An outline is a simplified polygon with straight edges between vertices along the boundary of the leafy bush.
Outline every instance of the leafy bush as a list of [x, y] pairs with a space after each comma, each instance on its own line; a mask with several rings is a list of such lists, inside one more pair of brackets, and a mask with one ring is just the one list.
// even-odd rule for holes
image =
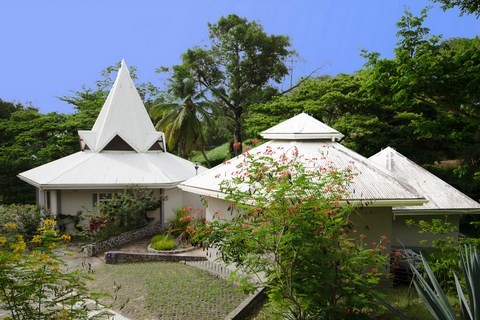
[[[218, 249], [219, 256], [225, 263], [237, 266], [238, 270], [234, 274], [244, 290], [252, 290], [262, 286], [268, 287], [269, 303], [281, 317], [292, 319], [338, 319], [358, 317], [360, 313], [369, 308], [374, 308], [373, 295], [378, 288], [381, 271], [387, 263], [384, 254], [386, 237], [382, 237], [378, 243], [363, 243], [365, 235], [357, 231], [349, 216], [356, 209], [347, 204], [339, 205], [339, 200], [346, 196], [347, 185], [353, 180], [354, 174], [351, 168], [339, 169], [327, 162], [321, 165], [302, 162], [302, 156], [295, 152], [279, 155], [278, 159], [272, 156], [276, 151], [267, 148], [264, 155], [247, 156], [237, 167], [231, 178], [222, 181], [221, 186], [227, 200], [233, 203], [226, 212], [215, 212], [214, 217], [195, 236], [207, 248]], [[261, 282], [255, 283], [249, 281], [253, 276]], [[234, 218], [229, 217], [233, 212]]]
[[79, 305], [85, 298], [89, 291], [84, 281], [89, 277], [79, 271], [69, 272], [64, 270], [65, 265], [58, 255], [53, 250], [59, 242], [70, 241], [70, 236], [60, 235], [55, 228], [56, 222], [46, 218], [38, 230], [38, 234], [28, 241], [18, 234], [19, 230], [14, 222], [1, 225], [3, 231], [0, 234], [0, 293], [0, 308], [10, 312], [10, 319], [20, 320], [25, 319], [88, 319], [89, 307]]
[[169, 232], [174, 235], [177, 239], [180, 245], [184, 245], [190, 242], [193, 246], [196, 243], [194, 237], [199, 228], [203, 227], [205, 223], [205, 219], [202, 215], [202, 210], [198, 209], [194, 210], [190, 207], [175, 209], [174, 216], [170, 218], [170, 228]]
[[12, 204], [13, 205], [0, 206], [0, 226], [4, 226], [8, 224], [15, 224], [17, 233], [20, 234], [29, 239], [38, 233], [37, 229], [40, 228], [42, 221], [52, 216], [50, 212], [38, 206], [34, 205]]
[[141, 189], [134, 187], [128, 187], [121, 193], [114, 194], [111, 200], [99, 203], [97, 212], [90, 212], [84, 215], [88, 217], [88, 233], [98, 239], [103, 239], [111, 237], [127, 231], [134, 230], [147, 224], [150, 220], [147, 216], [147, 212], [155, 210], [160, 207], [162, 198], [156, 198], [153, 194], [153, 190]]
[[406, 220], [407, 226], [415, 226], [419, 228], [419, 234], [429, 234], [434, 236], [430, 242], [422, 239], [421, 244], [425, 245], [427, 244], [432, 247], [423, 251], [422, 254], [429, 262], [429, 266], [435, 275], [437, 280], [446, 292], [450, 293], [456, 291], [456, 287], [454, 277], [454, 273], [460, 273], [460, 256], [459, 245], [478, 245], [478, 239], [472, 238], [458, 239], [457, 231], [457, 227], [446, 220], [447, 216], [444, 221], [441, 219], [421, 220], [417, 222], [413, 220]]
[[[480, 253], [477, 248], [470, 246], [463, 246], [459, 253], [461, 258], [459, 265], [463, 276], [464, 284], [463, 286], [456, 273], [454, 273], [455, 286], [458, 298], [458, 304], [460, 311], [460, 317], [457, 316], [457, 311], [450, 302], [433, 271], [424, 256], [421, 254], [423, 274], [413, 265], [410, 266], [415, 276], [413, 283], [417, 292], [423, 303], [434, 319], [451, 320], [461, 319], [464, 320], [472, 320], [480, 318]], [[381, 298], [377, 297], [375, 299], [386, 307], [392, 312], [402, 319], [409, 320], [403, 313]], [[466, 287], [466, 294], [463, 292]]]
[[152, 237], [151, 243], [151, 247], [156, 250], [171, 250], [175, 248], [176, 244], [174, 236], [168, 233], [164, 234], [162, 234]]

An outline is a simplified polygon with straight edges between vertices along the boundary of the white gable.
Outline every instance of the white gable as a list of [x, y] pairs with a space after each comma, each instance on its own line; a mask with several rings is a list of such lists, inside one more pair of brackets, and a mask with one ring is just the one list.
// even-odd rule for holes
[[280, 123], [273, 127], [262, 132], [261, 134], [263, 138], [268, 139], [297, 140], [326, 140], [337, 141], [344, 137], [343, 134], [314, 118], [305, 113], [300, 114]]
[[79, 131], [80, 137], [92, 152], [101, 152], [112, 140], [118, 136], [137, 152], [146, 152], [156, 141], [163, 140], [163, 134], [156, 131], [131, 78], [127, 67], [123, 59], [114, 84], [91, 131]]
[[382, 169], [387, 171], [398, 180], [409, 185], [429, 201], [418, 208], [395, 208], [396, 211], [403, 211], [406, 213], [420, 210], [440, 213], [445, 212], [453, 213], [474, 212], [480, 212], [480, 204], [470, 198], [444, 181], [434, 175], [390, 147], [388, 147], [369, 158], [375, 165]]

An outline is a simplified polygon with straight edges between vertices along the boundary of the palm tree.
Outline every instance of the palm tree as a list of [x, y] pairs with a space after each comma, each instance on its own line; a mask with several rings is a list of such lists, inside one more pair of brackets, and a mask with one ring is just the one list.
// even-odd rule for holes
[[167, 147], [171, 150], [177, 148], [181, 157], [188, 158], [192, 151], [199, 148], [206, 161], [208, 167], [211, 167], [204, 151], [205, 139], [203, 132], [203, 124], [211, 125], [211, 113], [213, 106], [203, 101], [198, 101], [199, 98], [203, 96], [203, 92], [197, 92], [197, 85], [193, 78], [189, 67], [185, 65], [177, 65], [173, 67], [173, 73], [169, 80], [168, 91], [170, 96], [165, 99], [166, 101], [155, 105], [151, 108], [150, 112], [153, 119], [159, 119], [155, 128], [164, 132], [166, 139]]

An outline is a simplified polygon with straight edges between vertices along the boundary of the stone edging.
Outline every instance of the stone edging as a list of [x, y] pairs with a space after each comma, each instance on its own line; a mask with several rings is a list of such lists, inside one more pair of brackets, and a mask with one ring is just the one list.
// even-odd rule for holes
[[135, 263], [133, 262], [152, 262], [165, 261], [169, 262], [188, 261], [204, 261], [208, 258], [201, 256], [182, 255], [174, 254], [169, 254], [147, 253], [126, 252], [120, 251], [110, 251], [105, 253], [105, 263], [110, 264]]
[[157, 250], [152, 248], [150, 243], [147, 248], [147, 251], [152, 253], [169, 254], [178, 254], [190, 252], [195, 250], [199, 248], [197, 247], [191, 246], [191, 247], [179, 249], [169, 250]]
[[266, 301], [267, 297], [265, 292], [267, 287], [263, 287], [258, 289], [254, 293], [247, 297], [244, 301], [226, 317], [225, 320], [242, 320], [246, 318], [253, 310]]
[[137, 240], [160, 233], [162, 230], [162, 224], [160, 220], [152, 222], [145, 226], [136, 230], [130, 231], [103, 241], [96, 242], [83, 246], [80, 250], [84, 252], [85, 256], [90, 257], [106, 251], [112, 248], [120, 246], [136, 240]]

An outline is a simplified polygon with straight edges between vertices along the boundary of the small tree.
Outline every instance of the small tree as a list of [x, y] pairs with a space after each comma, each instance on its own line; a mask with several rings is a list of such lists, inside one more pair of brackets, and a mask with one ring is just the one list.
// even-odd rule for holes
[[100, 203], [98, 207], [98, 212], [91, 218], [90, 222], [94, 221], [95, 228], [92, 228], [92, 222], [89, 228], [94, 229], [100, 233], [99, 238], [107, 237], [119, 234], [119, 233], [135, 229], [143, 226], [147, 224], [149, 220], [147, 214], [148, 211], [152, 211], [160, 207], [162, 199], [154, 196], [152, 190], [142, 189], [136, 187], [128, 187], [123, 192], [112, 195], [112, 199]]
[[89, 292], [84, 281], [88, 278], [81, 271], [67, 272], [62, 270], [64, 263], [53, 250], [58, 242], [70, 240], [69, 236], [61, 236], [54, 228], [56, 221], [46, 219], [38, 230], [39, 234], [35, 235], [31, 241], [26, 241], [23, 236], [19, 234], [15, 223], [8, 223], [1, 225], [0, 234], [0, 308], [9, 311], [11, 319], [87, 319], [89, 310], [83, 302]]
[[[374, 307], [372, 297], [379, 279], [379, 270], [386, 264], [385, 257], [381, 255], [382, 242], [372, 245], [363, 243], [364, 234], [357, 234], [350, 217], [355, 208], [339, 201], [346, 196], [347, 186], [354, 177], [352, 169], [339, 170], [330, 163], [319, 165], [317, 159], [308, 161], [293, 153], [291, 158], [284, 154], [279, 157], [272, 157], [274, 151], [269, 148], [264, 156], [247, 156], [232, 178], [221, 183], [222, 191], [228, 195], [226, 199], [233, 202], [237, 211], [233, 219], [222, 218], [224, 213], [216, 212], [214, 220], [207, 223], [203, 231], [196, 233], [208, 248], [218, 248], [221, 259], [238, 267], [236, 274], [245, 290], [267, 285], [269, 301], [279, 313], [283, 313], [294, 319], [306, 319], [310, 317], [337, 318], [360, 311], [366, 307]], [[258, 282], [249, 281], [253, 275]]]

